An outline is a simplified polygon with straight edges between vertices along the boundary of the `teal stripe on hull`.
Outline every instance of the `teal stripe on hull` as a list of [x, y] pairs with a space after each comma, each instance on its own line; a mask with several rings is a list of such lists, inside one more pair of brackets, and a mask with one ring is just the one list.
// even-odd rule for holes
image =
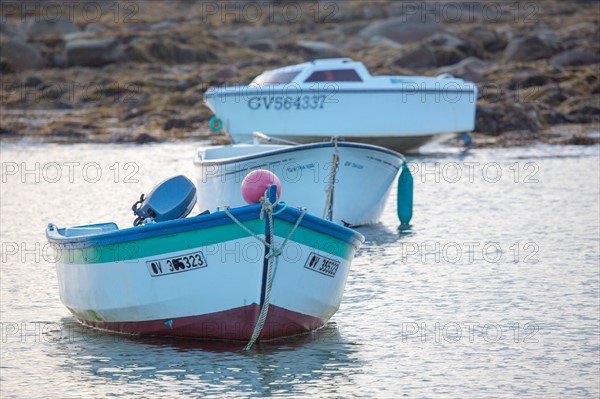
[[[140, 258], [186, 250], [186, 249], [214, 245], [247, 237], [249, 234], [233, 223], [232, 224], [210, 227], [143, 239], [131, 240], [113, 244], [80, 248], [56, 248], [56, 262], [66, 264], [93, 264], [115, 262], [134, 262]], [[292, 240], [320, 251], [326, 253], [346, 259], [353, 253], [354, 249], [351, 244], [331, 236], [300, 226], [292, 236]], [[275, 220], [275, 232], [277, 237], [286, 237], [293, 228], [293, 224], [282, 220]], [[244, 222], [245, 226], [258, 235], [264, 235], [265, 221], [256, 219]]]

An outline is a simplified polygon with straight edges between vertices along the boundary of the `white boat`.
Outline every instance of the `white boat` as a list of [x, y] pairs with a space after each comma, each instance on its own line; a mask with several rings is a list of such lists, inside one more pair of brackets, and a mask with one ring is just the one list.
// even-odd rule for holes
[[301, 205], [307, 208], [308, 212], [347, 226], [356, 226], [377, 223], [381, 217], [393, 183], [401, 170], [405, 159], [401, 154], [388, 149], [367, 144], [332, 140], [327, 142], [299, 145], [253, 144], [239, 144], [220, 146], [201, 147], [197, 149], [195, 163], [198, 168], [197, 180], [199, 208], [215, 211], [224, 206], [240, 206], [245, 203], [240, 188], [241, 182], [250, 170], [265, 169], [276, 174], [281, 181], [285, 201], [290, 205]]
[[446, 137], [450, 134], [474, 130], [477, 93], [476, 84], [446, 75], [435, 77], [405, 76], [372, 76], [363, 64], [346, 58], [337, 58], [312, 61], [264, 72], [256, 77], [248, 86], [212, 87], [205, 92], [205, 102], [215, 115], [209, 123], [214, 132], [224, 128], [234, 143], [249, 141], [254, 131], [259, 131], [269, 136], [301, 143], [316, 142], [331, 137], [383, 146], [402, 152], [411, 151], [430, 141]]
[[339, 307], [352, 259], [364, 239], [359, 233], [308, 214], [304, 211], [276, 202], [274, 186], [269, 187], [269, 197], [275, 207], [262, 219], [263, 204], [256, 204], [214, 213], [182, 218], [194, 205], [190, 181], [179, 176], [164, 183], [152, 192], [135, 211], [138, 216], [135, 227], [120, 229], [113, 222], [65, 228], [49, 224], [46, 235], [55, 252], [60, 297], [63, 303], [82, 323], [97, 328], [124, 333], [243, 340], [271, 339], [313, 330], [324, 325]]

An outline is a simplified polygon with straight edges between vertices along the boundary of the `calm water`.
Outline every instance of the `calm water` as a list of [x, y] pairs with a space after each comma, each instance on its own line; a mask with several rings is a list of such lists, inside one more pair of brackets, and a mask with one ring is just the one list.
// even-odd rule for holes
[[180, 172], [193, 178], [194, 142], [140, 146], [80, 145], [2, 145], [1, 231], [2, 251], [1, 280], [1, 397], [195, 397], [467, 397], [598, 397], [600, 390], [599, 280], [600, 270], [600, 147], [544, 147], [480, 150], [464, 155], [449, 147], [430, 147], [422, 157], [411, 159], [415, 177], [415, 208], [411, 229], [398, 230], [393, 193], [382, 224], [361, 229], [367, 240], [355, 259], [341, 308], [325, 328], [311, 335], [262, 344], [249, 353], [242, 352], [242, 344], [169, 339], [123, 337], [82, 328], [60, 303], [54, 266], [45, 244], [44, 229], [49, 221], [62, 226], [114, 220], [124, 227], [132, 222], [130, 205], [159, 181]]

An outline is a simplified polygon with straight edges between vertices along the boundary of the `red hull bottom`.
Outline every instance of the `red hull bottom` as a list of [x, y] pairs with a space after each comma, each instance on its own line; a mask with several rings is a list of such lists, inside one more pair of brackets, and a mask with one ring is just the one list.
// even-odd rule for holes
[[[157, 320], [130, 322], [101, 322], [85, 320], [79, 320], [89, 326], [106, 330], [130, 334], [172, 336], [210, 339], [247, 340], [251, 338], [260, 309], [258, 303], [246, 306], [203, 315]], [[258, 340], [271, 339], [293, 335], [314, 330], [324, 325], [326, 321], [318, 318], [291, 311], [270, 304], [266, 321]]]

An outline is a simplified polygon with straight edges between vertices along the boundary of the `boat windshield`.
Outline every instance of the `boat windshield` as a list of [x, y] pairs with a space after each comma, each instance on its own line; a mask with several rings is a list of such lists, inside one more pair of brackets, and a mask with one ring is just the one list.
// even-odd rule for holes
[[356, 71], [352, 69], [340, 69], [338, 70], [325, 70], [317, 71], [311, 74], [304, 82], [358, 82], [362, 81], [362, 80]]
[[293, 71], [291, 72], [280, 72], [264, 73], [258, 76], [250, 83], [262, 86], [271, 85], [286, 84], [291, 82], [301, 71]]

